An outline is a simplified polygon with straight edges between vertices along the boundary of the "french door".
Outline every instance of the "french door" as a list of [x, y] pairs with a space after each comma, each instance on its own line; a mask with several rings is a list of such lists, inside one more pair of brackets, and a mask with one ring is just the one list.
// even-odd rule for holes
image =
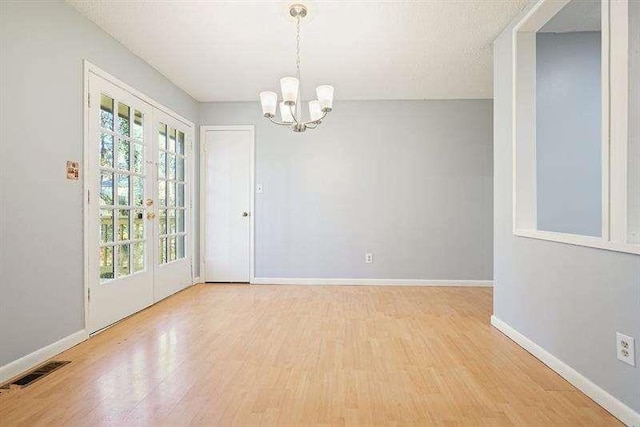
[[88, 181], [87, 208], [88, 222], [88, 317], [87, 328], [92, 333], [120, 320], [191, 284], [191, 255], [189, 167], [192, 128], [159, 110], [123, 88], [91, 72], [89, 78], [88, 151], [86, 177]]
[[191, 144], [191, 136], [183, 123], [156, 109], [154, 116], [156, 131], [155, 135], [157, 159], [156, 190], [157, 196], [155, 230], [156, 269], [155, 294], [156, 300], [162, 299], [178, 291], [191, 284], [192, 258], [189, 250], [192, 246], [190, 242], [191, 237], [190, 210], [190, 192], [187, 170], [189, 148]]

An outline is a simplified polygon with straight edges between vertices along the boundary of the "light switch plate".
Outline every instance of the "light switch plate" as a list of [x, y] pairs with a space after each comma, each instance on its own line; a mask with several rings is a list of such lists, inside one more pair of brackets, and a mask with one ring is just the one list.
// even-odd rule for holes
[[617, 358], [622, 361], [630, 365], [635, 367], [635, 346], [633, 338], [617, 332], [616, 335], [617, 343], [616, 347], [617, 351]]

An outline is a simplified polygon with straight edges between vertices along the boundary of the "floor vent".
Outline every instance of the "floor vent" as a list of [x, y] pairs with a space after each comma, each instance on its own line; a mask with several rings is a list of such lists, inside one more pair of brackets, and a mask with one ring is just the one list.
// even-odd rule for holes
[[70, 363], [70, 361], [51, 361], [31, 371], [9, 383], [2, 386], [1, 389], [24, 388], [50, 374], [56, 370]]

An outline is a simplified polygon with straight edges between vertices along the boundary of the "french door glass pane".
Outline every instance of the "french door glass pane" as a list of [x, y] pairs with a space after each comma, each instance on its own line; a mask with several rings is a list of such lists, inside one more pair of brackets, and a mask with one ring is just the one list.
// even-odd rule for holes
[[177, 133], [176, 152], [182, 155], [184, 154], [184, 142], [185, 136], [183, 132], [179, 131]]
[[185, 256], [185, 235], [181, 235], [177, 237], [177, 255], [178, 259], [184, 258]]
[[180, 181], [184, 181], [184, 158], [180, 157], [176, 159], [176, 180]]
[[100, 162], [100, 167], [113, 168], [113, 151], [114, 139], [113, 135], [106, 133], [102, 133], [101, 136]]
[[159, 233], [162, 234], [166, 234], [167, 232], [167, 211], [166, 209], [162, 209], [160, 210], [159, 219]]
[[122, 103], [118, 103], [118, 113], [117, 130], [120, 135], [126, 136], [130, 136], [130, 108], [126, 105]]
[[128, 244], [123, 244], [118, 247], [118, 276], [120, 277], [125, 276], [130, 274], [130, 253], [129, 255], [130, 245]]
[[129, 141], [124, 139], [120, 139], [118, 143], [118, 168], [121, 170], [128, 171], [130, 168], [130, 146]]
[[166, 252], [167, 244], [167, 238], [164, 237], [159, 239], [159, 263], [162, 264], [167, 262], [167, 250]]
[[144, 172], [144, 145], [137, 143], [133, 143], [133, 165], [132, 169], [134, 173], [143, 174]]
[[158, 164], [158, 177], [161, 178], [165, 178], [166, 176], [166, 154], [165, 152], [161, 152], [159, 153]]
[[184, 224], [184, 217], [185, 211], [182, 209], [177, 209], [176, 214], [177, 232], [183, 232], [185, 231]]
[[176, 260], [177, 251], [176, 244], [176, 238], [175, 236], [168, 238], [168, 243], [169, 261], [173, 261]]
[[176, 183], [176, 206], [180, 207], [184, 207], [184, 184], [180, 183]]
[[114, 251], [112, 246], [100, 248], [99, 266], [100, 268], [100, 279], [110, 279], [114, 278]]
[[138, 242], [133, 245], [133, 273], [138, 272], [144, 270], [144, 242]]
[[133, 206], [139, 207], [143, 206], [144, 196], [144, 178], [135, 176], [133, 178]]
[[166, 149], [167, 130], [167, 126], [164, 124], [160, 123], [159, 126], [159, 148], [162, 149]]
[[169, 137], [167, 150], [171, 152], [175, 152], [176, 140], [176, 131], [174, 128], [170, 128], [169, 133]]
[[132, 135], [133, 139], [140, 141], [143, 139], [143, 116], [141, 112], [137, 110], [135, 110]]
[[114, 173], [106, 172], [101, 172], [100, 195], [100, 205], [114, 205], [113, 197], [114, 193], [113, 182]]
[[176, 157], [173, 155], [168, 153], [167, 156], [167, 175], [168, 179], [175, 179], [176, 177]]
[[167, 206], [175, 206], [176, 204], [175, 194], [176, 188], [176, 183], [174, 182], [167, 182]]
[[123, 241], [129, 240], [130, 236], [130, 210], [119, 210], [118, 219], [118, 240]]
[[133, 233], [133, 240], [144, 240], [144, 210], [134, 210], [132, 215]]
[[169, 209], [168, 212], [169, 216], [168, 217], [168, 234], [175, 234], [176, 232], [176, 213], [175, 209]]
[[129, 200], [130, 188], [130, 175], [118, 175], [118, 205], [123, 206], [129, 206], [130, 198]]
[[110, 209], [100, 209], [100, 242], [104, 243], [108, 243], [113, 242], [114, 236], [114, 211]]
[[101, 98], [100, 123], [101, 127], [109, 130], [113, 130], [114, 122], [114, 100], [108, 96], [102, 93]]
[[162, 207], [166, 206], [166, 181], [161, 180], [159, 181], [158, 182], [158, 189], [159, 205]]

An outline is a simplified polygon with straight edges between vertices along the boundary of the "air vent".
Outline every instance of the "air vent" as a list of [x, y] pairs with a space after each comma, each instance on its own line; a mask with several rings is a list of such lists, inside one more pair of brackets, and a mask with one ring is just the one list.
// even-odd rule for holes
[[69, 361], [51, 361], [31, 371], [11, 382], [4, 385], [0, 388], [5, 389], [19, 388], [23, 388], [30, 385], [40, 379], [50, 374], [56, 370], [72, 362]]

